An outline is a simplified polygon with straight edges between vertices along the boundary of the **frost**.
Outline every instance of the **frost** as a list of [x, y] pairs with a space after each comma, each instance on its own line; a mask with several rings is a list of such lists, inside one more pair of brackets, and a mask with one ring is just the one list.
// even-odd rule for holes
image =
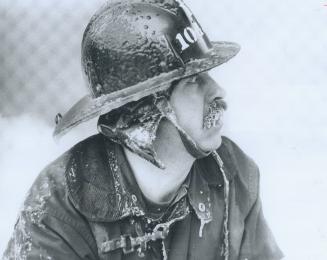
[[136, 216], [144, 216], [145, 214], [143, 210], [136, 206], [129, 207], [125, 205], [125, 206], [122, 211], [122, 216], [131, 216], [129, 215]]
[[10, 249], [4, 257], [3, 260], [16, 259], [23, 260], [27, 259], [28, 253], [29, 252], [31, 251], [32, 247], [32, 240], [28, 225], [27, 225], [25, 217], [23, 213], [19, 216], [19, 217], [15, 227], [15, 232], [13, 236], [10, 241]]
[[120, 193], [124, 194], [125, 192], [125, 191], [122, 187], [120, 183], [120, 179], [118, 171], [118, 163], [116, 159], [115, 155], [113, 151], [109, 151], [111, 152], [108, 152], [108, 160], [109, 166], [113, 175], [114, 181], [114, 185], [116, 194], [120, 194]]
[[[39, 185], [37, 185], [38, 190], [32, 199], [32, 203], [29, 205], [25, 205], [25, 210], [26, 214], [29, 218], [32, 223], [37, 225], [41, 227], [45, 227], [44, 226], [41, 222], [42, 218], [45, 213], [45, 206], [47, 199], [51, 196], [50, 187], [48, 181], [48, 179], [44, 179]], [[32, 195], [33, 197], [33, 192], [30, 196]]]
[[[118, 207], [121, 208], [123, 216], [127, 216], [131, 215], [136, 216], [141, 216], [145, 215], [144, 211], [138, 206], [136, 201], [133, 201], [132, 196], [127, 196], [126, 194], [128, 193], [125, 189], [123, 185], [121, 185], [121, 174], [120, 170], [118, 166], [117, 157], [116, 159], [115, 154], [113, 151], [109, 151], [108, 154], [108, 160], [109, 166], [113, 175], [114, 181], [115, 192], [119, 198], [118, 203], [119, 203]], [[123, 195], [125, 196], [120, 196]]]
[[203, 127], [207, 129], [209, 129], [215, 126], [221, 126], [222, 122], [223, 111], [226, 110], [227, 107], [226, 102], [220, 99], [214, 99], [209, 105], [208, 111], [204, 118], [203, 123]]
[[218, 165], [222, 174], [224, 181], [224, 201], [225, 205], [224, 209], [223, 230], [223, 231], [224, 236], [222, 249], [221, 254], [225, 258], [223, 259], [228, 260], [229, 258], [229, 251], [230, 247], [229, 240], [229, 227], [228, 229], [229, 223], [229, 195], [230, 197], [229, 190], [229, 180], [224, 170], [223, 162], [219, 155], [215, 150], [212, 154]]
[[152, 137], [150, 133], [143, 128], [140, 128], [142, 127], [134, 129], [135, 130], [130, 133], [130, 138], [136, 140], [137, 140], [141, 143], [145, 143], [149, 142], [150, 139], [152, 139]]
[[165, 246], [164, 240], [162, 240], [162, 252], [163, 260], [167, 260], [168, 258], [167, 250]]
[[[29, 253], [32, 250], [33, 242], [31, 234], [31, 230], [35, 224], [40, 228], [46, 228], [42, 223], [42, 218], [45, 213], [45, 206], [47, 199], [51, 196], [50, 187], [47, 179], [43, 179], [38, 183], [37, 183], [35, 188], [32, 188], [27, 197], [27, 199], [21, 212], [16, 223], [14, 233], [11, 239], [9, 244], [8, 251], [4, 257], [4, 259], [17, 259], [22, 260], [27, 259]], [[46, 259], [52, 259], [47, 257]]]
[[123, 145], [124, 145], [143, 158], [151, 162], [158, 167], [163, 168], [162, 162], [158, 159], [154, 150], [153, 144], [156, 137], [156, 133], [161, 120], [164, 116], [158, 109], [155, 104], [158, 100], [153, 95], [136, 102], [133, 102], [100, 117], [98, 124], [98, 128], [100, 132], [114, 141]]
[[76, 168], [75, 162], [72, 162], [73, 166], [71, 167], [70, 168], [68, 173], [70, 177], [70, 179], [74, 182], [76, 182], [76, 177], [75, 166]]
[[199, 230], [199, 237], [202, 238], [203, 236], [203, 231], [205, 224], [209, 223], [210, 221], [211, 223], [211, 219], [207, 220], [202, 218], [200, 220], [201, 222]]

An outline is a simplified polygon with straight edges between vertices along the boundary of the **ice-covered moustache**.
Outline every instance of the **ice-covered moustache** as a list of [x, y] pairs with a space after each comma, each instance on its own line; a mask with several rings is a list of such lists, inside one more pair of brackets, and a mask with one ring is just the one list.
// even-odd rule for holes
[[203, 124], [203, 128], [208, 129], [213, 128], [211, 127], [221, 126], [222, 124], [223, 111], [227, 109], [227, 105], [225, 101], [219, 98], [216, 98], [209, 104], [207, 113], [204, 118]]

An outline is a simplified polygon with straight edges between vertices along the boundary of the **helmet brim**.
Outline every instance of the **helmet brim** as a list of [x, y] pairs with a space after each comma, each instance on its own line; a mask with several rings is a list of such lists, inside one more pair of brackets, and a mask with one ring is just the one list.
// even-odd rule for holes
[[108, 94], [101, 95], [100, 97], [95, 98], [88, 95], [79, 100], [61, 119], [56, 126], [53, 136], [59, 138], [76, 126], [95, 117], [105, 114], [130, 102], [139, 100], [144, 97], [157, 92], [168, 89], [173, 81], [187, 77], [209, 70], [226, 62], [235, 56], [239, 52], [240, 48], [238, 44], [230, 42], [212, 42], [213, 47], [206, 58], [193, 60], [185, 64], [185, 67], [180, 68], [166, 73], [163, 73], [155, 77], [139, 83], [130, 87]]

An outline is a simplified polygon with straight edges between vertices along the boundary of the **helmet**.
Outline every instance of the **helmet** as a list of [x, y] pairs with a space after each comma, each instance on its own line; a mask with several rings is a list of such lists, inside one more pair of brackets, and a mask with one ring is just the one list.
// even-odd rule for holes
[[208, 38], [192, 13], [181, 0], [128, 0], [117, 2], [109, 2], [94, 15], [85, 30], [82, 42], [82, 67], [87, 80], [90, 93], [73, 106], [59, 121], [55, 129], [54, 136], [62, 135], [75, 126], [94, 117], [105, 114], [132, 101], [136, 101], [151, 94], [168, 89], [173, 81], [208, 70], [225, 62], [237, 54], [240, 48], [236, 43], [226, 42], [210, 42]]

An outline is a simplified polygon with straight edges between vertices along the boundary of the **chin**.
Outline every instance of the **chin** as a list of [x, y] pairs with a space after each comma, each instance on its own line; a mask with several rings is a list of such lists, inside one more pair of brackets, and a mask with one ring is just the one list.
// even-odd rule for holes
[[221, 146], [222, 140], [221, 134], [220, 133], [199, 143], [198, 144], [200, 148], [204, 151], [212, 151], [216, 150]]

